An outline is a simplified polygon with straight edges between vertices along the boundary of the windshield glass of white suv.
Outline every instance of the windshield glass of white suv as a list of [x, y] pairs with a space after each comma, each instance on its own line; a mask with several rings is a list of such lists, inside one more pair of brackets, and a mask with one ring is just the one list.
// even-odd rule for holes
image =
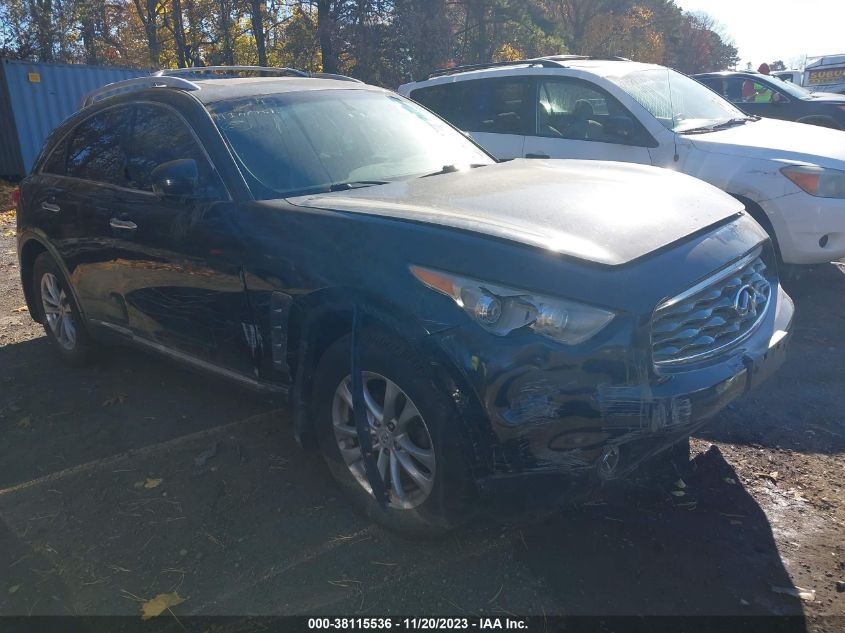
[[493, 160], [463, 135], [434, 115], [406, 99], [386, 93], [358, 90], [325, 90], [255, 96], [212, 103], [207, 107], [239, 163], [253, 193], [259, 199], [285, 197], [388, 182], [454, 169], [491, 164]]
[[702, 84], [684, 75], [665, 68], [657, 68], [633, 72], [623, 76], [607, 78], [629, 94], [670, 130], [680, 133], [694, 129], [710, 127], [747, 117], [743, 112]]

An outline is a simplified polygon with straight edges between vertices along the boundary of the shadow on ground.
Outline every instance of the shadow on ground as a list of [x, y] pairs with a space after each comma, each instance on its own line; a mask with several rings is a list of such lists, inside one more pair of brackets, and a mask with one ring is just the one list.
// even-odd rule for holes
[[[581, 614], [802, 615], [799, 599], [772, 590], [793, 587], [772, 531], [792, 540], [816, 529], [812, 512], [795, 525], [768, 518], [717, 448], [697, 456], [681, 490], [668, 480], [657, 486], [630, 482], [607, 488], [596, 503], [527, 519], [491, 510], [484, 518], [438, 542], [407, 541], [385, 533], [349, 510], [316, 454], [299, 451], [278, 403], [131, 350], [111, 349], [95, 368], [68, 369], [55, 361], [43, 338], [0, 348], [0, 519], [0, 614], [139, 614], [141, 602], [163, 592], [176, 592], [187, 601], [174, 609], [177, 615], [354, 614], [576, 615]], [[723, 412], [698, 435], [702, 439], [772, 451], [833, 455], [845, 451], [845, 359], [841, 334], [845, 326], [845, 271], [832, 264], [804, 277], [797, 299], [797, 325], [788, 362], [773, 379]]]
[[141, 601], [173, 591], [187, 600], [173, 610], [177, 615], [350, 614], [696, 614], [802, 614], [797, 599], [772, 592], [772, 587], [791, 587], [766, 517], [716, 449], [697, 457], [683, 496], [673, 496], [674, 487], [643, 487], [634, 483], [608, 489], [596, 505], [567, 509], [530, 521], [490, 516], [437, 542], [407, 541], [388, 534], [354, 514], [338, 493], [319, 457], [295, 447], [289, 423], [266, 400], [133, 351], [115, 350], [97, 368], [77, 370], [56, 365], [42, 339], [0, 349], [0, 364], [10, 369], [0, 405], [3, 409], [0, 508], [0, 614], [105, 614], [139, 616]]

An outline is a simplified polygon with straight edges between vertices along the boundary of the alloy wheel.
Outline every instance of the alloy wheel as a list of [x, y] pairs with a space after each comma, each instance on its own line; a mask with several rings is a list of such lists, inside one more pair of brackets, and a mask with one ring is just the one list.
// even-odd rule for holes
[[[377, 373], [363, 372], [364, 396], [368, 424], [378, 470], [389, 496], [389, 506], [407, 509], [417, 507], [427, 499], [433, 488], [436, 462], [433, 444], [428, 428], [417, 407], [396, 383]], [[366, 491], [373, 493], [364, 468], [363, 458], [352, 410], [351, 376], [347, 376], [336, 388], [332, 409], [333, 431], [341, 454], [352, 475]]]
[[42, 276], [40, 284], [43, 311], [49, 327], [59, 345], [66, 350], [71, 350], [75, 347], [77, 334], [70, 302], [64, 290], [61, 286], [56, 276], [52, 273], [47, 272]]

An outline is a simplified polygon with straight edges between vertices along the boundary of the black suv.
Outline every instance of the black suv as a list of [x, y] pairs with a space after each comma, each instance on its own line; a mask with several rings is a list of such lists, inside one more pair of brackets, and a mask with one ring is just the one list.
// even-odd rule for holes
[[811, 124], [845, 131], [845, 95], [831, 93], [811, 92], [802, 87], [769, 75], [752, 72], [725, 71], [721, 72], [697, 74], [692, 76], [747, 113], [752, 115]]
[[51, 135], [32, 173], [22, 182], [18, 207], [19, 260], [29, 309], [65, 361], [83, 363], [98, 343], [127, 341], [260, 390], [288, 395], [298, 435], [321, 448], [335, 477], [371, 516], [396, 529], [439, 532], [463, 520], [479, 496], [521, 477], [561, 475], [586, 485], [627, 474], [640, 462], [685, 439], [709, 417], [771, 373], [782, 362], [794, 305], [778, 284], [773, 249], [764, 232], [732, 197], [688, 176], [650, 167], [588, 161], [518, 160], [500, 164], [440, 118], [394, 93], [347, 79], [292, 75], [276, 77], [186, 79], [178, 76], [144, 78], [107, 86]]

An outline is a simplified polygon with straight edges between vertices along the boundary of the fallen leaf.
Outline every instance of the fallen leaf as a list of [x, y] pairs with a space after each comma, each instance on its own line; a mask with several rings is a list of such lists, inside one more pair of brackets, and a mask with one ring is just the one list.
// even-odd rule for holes
[[186, 599], [181, 597], [177, 592], [172, 593], [167, 593], [159, 594], [152, 599], [141, 604], [142, 616], [142, 620], [146, 620], [158, 616], [166, 610], [185, 602]]
[[671, 494], [677, 497], [681, 497], [686, 495], [686, 493], [681, 490], [675, 490], [671, 491]]
[[7, 590], [10, 595], [15, 593], [19, 590], [21, 586], [20, 584], [17, 584], [12, 586]]
[[117, 405], [121, 405], [125, 403], [127, 398], [126, 394], [116, 394], [115, 396], [104, 401], [102, 404], [103, 407], [108, 407]]
[[685, 489], [687, 486], [685, 482], [681, 479], [679, 478], [674, 484], [675, 488], [680, 489]]
[[735, 479], [730, 477], [726, 477], [722, 480], [726, 483], [732, 485], [737, 485], [737, 483]]
[[31, 425], [31, 416], [27, 416], [23, 418], [17, 423], [17, 427], [24, 428], [29, 428]]
[[143, 488], [146, 489], [153, 489], [159, 486], [163, 482], [163, 478], [148, 478], [145, 480], [139, 481], [134, 484], [135, 489], [139, 489]]
[[28, 310], [27, 306], [20, 306], [18, 307], [13, 309], [12, 312], [18, 313], [22, 313], [27, 311]]

